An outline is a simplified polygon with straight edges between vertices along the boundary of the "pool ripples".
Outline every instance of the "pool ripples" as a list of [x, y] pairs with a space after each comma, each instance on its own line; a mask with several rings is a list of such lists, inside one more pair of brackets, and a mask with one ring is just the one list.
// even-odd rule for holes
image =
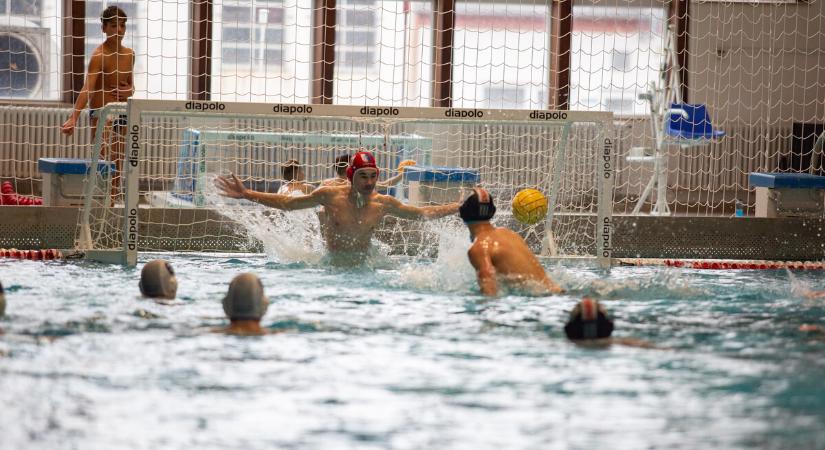
[[[586, 265], [546, 264], [570, 293], [556, 296], [532, 297], [510, 294], [492, 300], [481, 297], [461, 248], [444, 261], [391, 260], [395, 268], [341, 270], [302, 262], [282, 263], [255, 256], [172, 257], [180, 281], [179, 300], [162, 304], [137, 296], [137, 270], [87, 263], [48, 263], [44, 272], [38, 262], [0, 262], [0, 277], [7, 291], [7, 316], [0, 325], [0, 419], [4, 425], [4, 442], [15, 448], [120, 448], [124, 447], [205, 448], [571, 448], [750, 448], [825, 443], [825, 434], [817, 427], [825, 418], [825, 392], [820, 388], [824, 364], [825, 338], [798, 332], [802, 323], [823, 324], [825, 301], [808, 300], [794, 293], [791, 283], [822, 290], [825, 286], [813, 273], [795, 273], [793, 281], [784, 271], [747, 272], [618, 267], [607, 274]], [[271, 304], [262, 324], [276, 334], [249, 338], [212, 334], [211, 329], [225, 324], [220, 302], [232, 277], [243, 270], [260, 274]], [[598, 349], [580, 347], [565, 340], [562, 324], [579, 297], [586, 294], [601, 297], [617, 321], [616, 337], [644, 339], [660, 348], [652, 350], [616, 345]]]

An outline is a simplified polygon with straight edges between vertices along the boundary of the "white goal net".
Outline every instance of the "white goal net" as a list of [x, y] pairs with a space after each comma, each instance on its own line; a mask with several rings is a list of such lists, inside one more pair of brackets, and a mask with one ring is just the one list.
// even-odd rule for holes
[[[365, 149], [375, 153], [383, 181], [396, 176], [399, 162], [412, 160], [417, 164], [380, 191], [416, 206], [460, 201], [478, 184], [494, 194], [499, 212], [493, 222], [518, 230], [536, 250], [555, 256], [594, 256], [609, 265], [614, 156], [611, 113], [595, 112], [372, 107], [175, 101], [129, 100], [122, 175], [89, 171], [86, 200], [78, 229], [77, 245], [91, 257], [134, 264], [138, 251], [207, 252], [220, 251], [264, 251], [283, 257], [295, 245], [304, 245], [304, 252], [323, 253], [315, 212], [279, 212], [250, 202], [221, 198], [212, 186], [216, 176], [234, 173], [251, 189], [275, 193], [301, 170], [300, 178], [313, 185], [335, 176], [335, 159]], [[438, 244], [437, 232], [462, 226], [457, 216], [433, 222], [410, 221], [387, 217], [374, 235], [377, 246], [388, 254], [432, 255]], [[533, 226], [516, 222], [511, 213], [511, 199], [523, 188], [539, 189], [551, 203], [547, 217]], [[93, 148], [87, 159], [93, 166], [102, 152]], [[121, 114], [115, 105], [107, 114]]]

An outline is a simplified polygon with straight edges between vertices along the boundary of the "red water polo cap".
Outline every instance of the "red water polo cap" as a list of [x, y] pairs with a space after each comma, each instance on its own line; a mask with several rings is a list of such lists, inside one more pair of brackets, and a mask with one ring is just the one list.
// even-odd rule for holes
[[366, 168], [374, 168], [378, 173], [378, 169], [375, 158], [370, 152], [361, 151], [354, 154], [347, 169], [347, 176], [351, 183], [356, 171]]

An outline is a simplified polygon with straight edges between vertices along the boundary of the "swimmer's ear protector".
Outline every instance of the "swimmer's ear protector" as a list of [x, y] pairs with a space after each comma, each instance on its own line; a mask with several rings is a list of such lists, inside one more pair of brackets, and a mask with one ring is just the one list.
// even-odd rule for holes
[[585, 296], [574, 308], [570, 313], [570, 317], [564, 327], [567, 337], [574, 340], [606, 338], [610, 336], [614, 328], [613, 321], [604, 307], [596, 300]]
[[480, 187], [475, 187], [473, 192], [462, 204], [459, 209], [459, 214], [464, 222], [488, 221], [494, 216], [496, 209], [492, 195], [487, 191]]

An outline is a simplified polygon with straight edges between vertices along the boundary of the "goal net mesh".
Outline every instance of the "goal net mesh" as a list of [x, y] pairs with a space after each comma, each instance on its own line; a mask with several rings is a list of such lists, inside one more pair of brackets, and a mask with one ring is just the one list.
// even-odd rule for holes
[[[460, 202], [479, 184], [495, 196], [498, 211], [494, 223], [511, 227], [523, 235], [535, 250], [559, 256], [597, 256], [597, 223], [606, 160], [608, 171], [612, 160], [604, 154], [609, 114], [556, 114], [566, 120], [547, 120], [525, 111], [450, 110], [427, 108], [399, 108], [369, 109], [341, 106], [291, 106], [295, 115], [259, 114], [273, 105], [140, 101], [139, 118], [130, 113], [125, 148], [124, 171], [134, 167], [133, 173], [108, 175], [104, 171], [90, 172], [86, 185], [89, 192], [78, 230], [78, 247], [89, 250], [127, 250], [132, 233], [137, 234], [136, 251], [265, 251], [283, 259], [310, 259], [324, 251], [316, 209], [282, 212], [244, 200], [220, 197], [213, 183], [218, 175], [236, 174], [248, 188], [264, 192], [284, 192], [290, 180], [308, 183], [307, 191], [336, 176], [335, 159], [365, 149], [375, 154], [384, 185], [393, 178], [398, 183], [379, 187], [379, 192], [416, 206]], [[439, 233], [467, 233], [457, 215], [428, 222], [387, 217], [375, 231], [375, 243], [384, 253], [431, 256], [438, 246]], [[514, 220], [510, 204], [515, 194], [523, 188], [539, 189], [552, 202], [547, 217], [534, 224], [524, 224]], [[399, 178], [398, 165], [403, 161], [414, 161]], [[89, 164], [94, 164], [100, 151], [89, 153]]]

